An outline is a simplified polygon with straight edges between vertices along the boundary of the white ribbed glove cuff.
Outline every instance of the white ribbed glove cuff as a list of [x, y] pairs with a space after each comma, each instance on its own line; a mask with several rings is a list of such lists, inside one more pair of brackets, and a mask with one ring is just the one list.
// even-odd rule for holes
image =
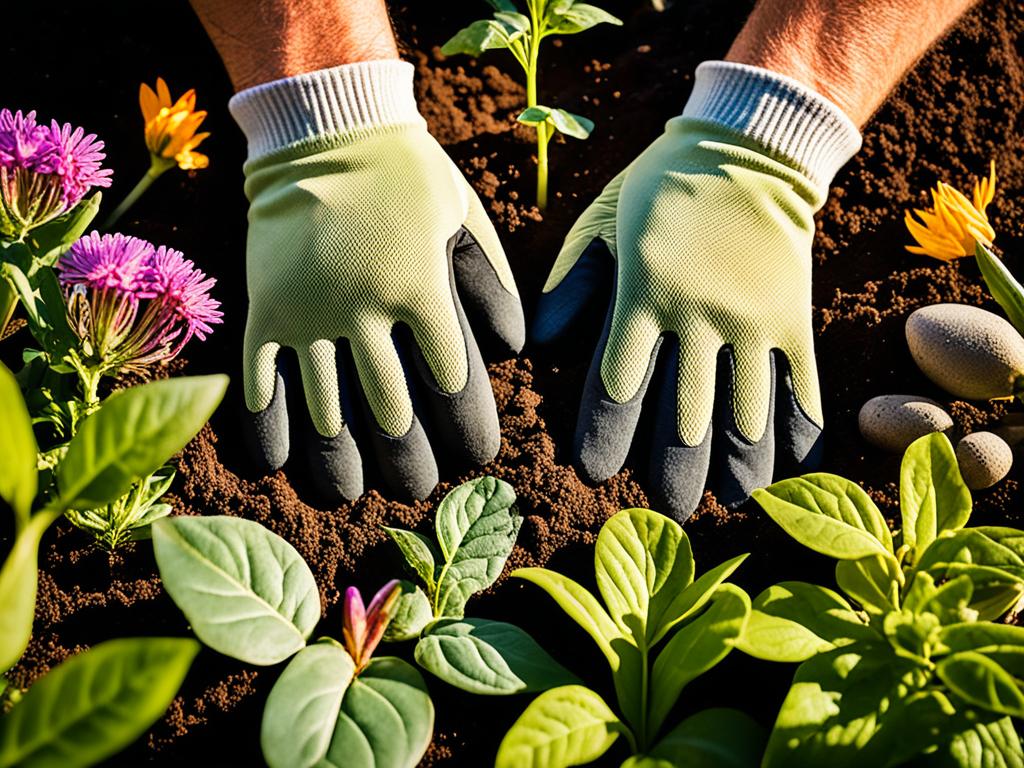
[[683, 116], [710, 122], [765, 146], [769, 153], [802, 172], [813, 182], [827, 187], [836, 173], [861, 147], [861, 135], [857, 127], [837, 105], [796, 80], [760, 67], [724, 61], [707, 61], [697, 67], [693, 91], [683, 111]]
[[248, 140], [248, 159], [252, 161], [276, 150], [303, 140], [325, 138], [351, 132], [393, 125], [424, 122], [415, 103], [413, 84], [414, 66], [401, 60], [381, 60], [347, 64], [277, 80], [240, 91], [229, 100], [229, 110]]

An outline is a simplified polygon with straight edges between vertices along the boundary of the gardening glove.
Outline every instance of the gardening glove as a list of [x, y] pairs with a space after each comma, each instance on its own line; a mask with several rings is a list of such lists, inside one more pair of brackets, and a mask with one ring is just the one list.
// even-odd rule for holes
[[610, 183], [570, 230], [545, 286], [534, 331], [537, 341], [551, 341], [578, 319], [607, 273], [614, 272], [605, 324], [590, 369], [578, 417], [573, 457], [585, 476], [596, 483], [615, 474], [624, 464], [648, 387], [654, 416], [648, 466], [656, 504], [679, 520], [693, 513], [707, 484], [727, 507], [744, 501], [753, 489], [770, 484], [777, 460], [786, 470], [812, 466], [820, 455], [822, 412], [814, 355], [811, 316], [811, 252], [815, 212], [822, 206], [832, 176], [861, 146], [858, 129], [834, 104], [792, 79], [753, 66], [708, 61], [697, 68], [693, 92], [681, 116], [669, 120], [664, 133]]
[[322, 493], [353, 500], [364, 491], [363, 465], [378, 464], [386, 484], [400, 496], [424, 499], [438, 482], [437, 454], [484, 463], [495, 457], [500, 444], [498, 419], [488, 376], [466, 314], [511, 352], [520, 350], [525, 335], [522, 309], [510, 268], [495, 232], [472, 188], [428, 131], [413, 98], [413, 65], [396, 60], [356, 63], [279, 80], [237, 93], [228, 106], [249, 142], [245, 189], [250, 205], [246, 264], [249, 306], [244, 345], [244, 388], [259, 461], [274, 470], [284, 463], [297, 439]]

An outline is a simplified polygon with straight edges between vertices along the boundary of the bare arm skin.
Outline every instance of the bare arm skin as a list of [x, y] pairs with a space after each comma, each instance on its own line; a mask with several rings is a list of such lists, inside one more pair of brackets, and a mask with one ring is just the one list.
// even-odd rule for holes
[[191, 0], [192, 5], [223, 60], [236, 91], [277, 79], [353, 62], [399, 58], [384, 0]]
[[908, 69], [977, 0], [760, 0], [727, 54], [726, 60], [758, 66], [789, 76], [809, 86], [835, 103], [860, 127], [867, 121]]

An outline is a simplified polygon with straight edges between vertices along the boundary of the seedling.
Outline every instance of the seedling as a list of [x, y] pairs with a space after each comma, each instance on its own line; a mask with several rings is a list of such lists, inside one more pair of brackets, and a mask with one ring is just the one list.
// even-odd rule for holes
[[573, 0], [526, 0], [528, 15], [520, 14], [513, 0], [486, 0], [495, 11], [492, 18], [474, 22], [447, 41], [441, 49], [445, 55], [463, 54], [477, 56], [489, 49], [508, 49], [526, 74], [527, 108], [516, 118], [522, 123], [534, 126], [537, 134], [537, 206], [543, 211], [548, 203], [548, 144], [556, 131], [579, 139], [587, 138], [595, 126], [591, 120], [564, 110], [540, 105], [538, 101], [538, 80], [540, 44], [548, 36], [576, 34], [601, 23], [622, 25], [620, 20], [598, 7]]
[[763, 745], [762, 729], [741, 711], [713, 708], [693, 715], [666, 732], [665, 723], [686, 685], [721, 662], [730, 652], [750, 616], [750, 599], [741, 588], [724, 582], [747, 556], [742, 554], [717, 566], [694, 581], [694, 562], [688, 538], [677, 523], [648, 509], [630, 509], [617, 513], [601, 528], [595, 548], [596, 579], [604, 604], [584, 587], [559, 573], [541, 568], [519, 569], [512, 574], [540, 586], [591, 636], [610, 664], [620, 714], [616, 714], [596, 691], [580, 685], [560, 686], [535, 698], [503, 738], [495, 768], [563, 768], [590, 763], [602, 757], [621, 734], [628, 743], [632, 756], [623, 763], [624, 768], [695, 765], [741, 768], [757, 764]]
[[754, 498], [787, 533], [806, 547], [838, 560], [835, 580], [845, 596], [825, 587], [802, 582], [783, 582], [760, 593], [737, 647], [766, 661], [801, 662], [774, 726], [763, 762], [764, 768], [896, 766], [925, 753], [934, 755], [929, 765], [1022, 765], [1024, 753], [1012, 719], [1024, 716], [1024, 692], [1020, 681], [1024, 667], [1024, 628], [994, 622], [1017, 605], [1024, 591], [1024, 531], [1001, 527], [964, 528], [971, 515], [971, 495], [962, 480], [950, 442], [943, 434], [930, 434], [915, 441], [904, 454], [900, 482], [901, 531], [893, 537], [879, 509], [857, 484], [821, 472], [783, 481], [754, 493]]

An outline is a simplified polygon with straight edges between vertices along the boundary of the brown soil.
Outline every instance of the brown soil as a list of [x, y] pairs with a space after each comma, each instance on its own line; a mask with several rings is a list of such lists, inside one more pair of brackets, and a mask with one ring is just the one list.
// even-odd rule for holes
[[[825, 468], [863, 483], [891, 517], [896, 514], [898, 459], [867, 449], [856, 431], [856, 413], [866, 398], [882, 393], [921, 393], [948, 403], [960, 430], [985, 426], [1008, 409], [1004, 404], [952, 403], [915, 369], [905, 348], [902, 322], [913, 308], [939, 300], [993, 306], [972, 262], [945, 265], [904, 252], [903, 210], [926, 201], [925, 189], [941, 177], [963, 189], [996, 158], [1000, 180], [993, 221], [1011, 270], [1024, 272], [1024, 124], [1024, 12], [1015, 0], [987, 0], [912, 72], [866, 128], [864, 148], [842, 173], [818, 221], [815, 327], [829, 438]], [[532, 158], [528, 132], [513, 122], [523, 98], [520, 73], [506, 54], [443, 60], [436, 46], [487, 6], [469, 2], [392, 4], [406, 56], [418, 66], [420, 103], [433, 131], [473, 182], [498, 222], [529, 314], [563, 233], [604, 183], [652, 140], [685, 100], [696, 63], [723, 55], [752, 2], [682, 2], [660, 15], [638, 0], [603, 3], [627, 21], [625, 27], [598, 29], [547, 49], [543, 99], [595, 118], [598, 128], [589, 141], [552, 145], [554, 204], [543, 219], [532, 205]], [[245, 225], [240, 169], [245, 149], [223, 106], [231, 91], [214, 52], [184, 3], [162, 8], [159, 26], [132, 14], [104, 15], [80, 5], [33, 9], [20, 5], [24, 29], [46, 25], [53, 35], [44, 56], [29, 37], [5, 42], [11, 60], [34, 63], [5, 84], [4, 105], [82, 123], [105, 138], [118, 176], [110, 198], [121, 198], [146, 166], [135, 99], [138, 82], [164, 75], [175, 92], [194, 85], [209, 114], [211, 169], [187, 176], [176, 171], [150, 191], [124, 229], [179, 247], [218, 277], [227, 323], [206, 343], [191, 346], [189, 372], [238, 371], [245, 307], [242, 259]], [[454, 484], [481, 471], [454, 467], [429, 502], [405, 506], [371, 491], [354, 504], [329, 508], [318, 502], [300, 465], [263, 478], [250, 467], [237, 432], [237, 383], [221, 410], [185, 452], [172, 500], [181, 514], [231, 514], [257, 520], [294, 543], [315, 572], [326, 611], [319, 633], [340, 633], [339, 596], [349, 583], [372, 590], [399, 570], [399, 558], [380, 530], [381, 523], [429, 530], [434, 503]], [[591, 544], [604, 519], [620, 508], [647, 504], [632, 466], [597, 488], [584, 484], [565, 458], [587, 363], [588, 339], [577, 343], [494, 363], [490, 369], [503, 428], [502, 452], [484, 471], [513, 483], [525, 521], [510, 566], [549, 565], [586, 582], [591, 579]], [[85, 535], [60, 524], [45, 540], [35, 638], [12, 679], [24, 686], [75, 651], [112, 636], [188, 633], [188, 627], [159, 584], [147, 544], [111, 558], [91, 548]], [[262, 704], [279, 670], [252, 668], [206, 650], [200, 656], [168, 714], [138, 744], [110, 765], [259, 765], [258, 727]], [[822, 561], [789, 542], [751, 506], [727, 514], [709, 494], [687, 526], [702, 570], [738, 552], [754, 552], [736, 579], [752, 593], [781, 578], [830, 579]], [[486, 766], [492, 758], [501, 735], [527, 702], [524, 698], [478, 700], [429, 680], [437, 706], [436, 736], [424, 766]], [[584, 636], [534, 589], [504, 580], [469, 606], [475, 614], [515, 620], [602, 691], [609, 688], [603, 663]], [[741, 706], [769, 725], [793, 669], [755, 663], [737, 654], [688, 692], [683, 710], [719, 704]], [[1021, 523], [1020, 471], [1015, 467], [1009, 479], [976, 497], [977, 522]]]

